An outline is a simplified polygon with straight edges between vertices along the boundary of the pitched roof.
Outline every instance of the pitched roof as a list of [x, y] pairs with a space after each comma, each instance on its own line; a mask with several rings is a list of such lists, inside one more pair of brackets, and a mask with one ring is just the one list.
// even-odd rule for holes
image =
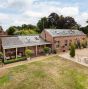
[[52, 34], [50, 35], [54, 37], [57, 36], [75, 36], [79, 35], [77, 36], [85, 35], [82, 31], [69, 29], [45, 29], [45, 31], [46, 31], [50, 34]]
[[31, 35], [33, 36], [22, 36], [8, 37], [3, 37], [2, 40], [2, 47], [5, 49], [13, 48], [20, 47], [35, 46], [38, 45], [50, 44], [50, 43], [45, 41], [38, 35], [33, 35], [35, 36]]

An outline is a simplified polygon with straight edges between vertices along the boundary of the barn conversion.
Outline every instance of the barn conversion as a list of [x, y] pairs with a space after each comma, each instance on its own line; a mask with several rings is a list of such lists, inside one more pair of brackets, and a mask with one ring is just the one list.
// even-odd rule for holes
[[73, 42], [77, 42], [75, 43], [82, 41], [82, 40], [86, 40], [86, 35], [82, 32], [78, 30], [64, 29], [44, 29], [41, 34], [37, 35], [23, 36], [19, 36], [3, 37], [1, 39], [2, 47], [2, 51], [4, 55], [4, 60], [7, 59], [11, 59], [24, 56], [25, 54], [25, 49], [27, 48], [32, 50], [33, 51], [33, 55], [36, 56], [41, 55], [43, 52], [43, 48], [46, 46], [50, 47], [52, 49], [52, 53], [54, 50], [63, 51], [63, 52], [69, 49], [69, 45]]
[[6, 32], [4, 32], [2, 27], [0, 25], [0, 51], [2, 51], [2, 42], [1, 38], [4, 37], [8, 36], [7, 35]]
[[32, 50], [33, 51], [33, 55], [36, 56], [41, 54], [43, 50], [44, 46], [49, 46], [49, 48], [51, 44], [49, 42], [45, 41], [38, 35], [35, 35], [31, 36], [21, 36], [7, 37], [3, 37], [2, 40], [2, 46], [4, 55], [4, 59], [11, 59], [17, 57], [15, 58], [20, 57], [25, 55], [25, 49], [27, 48]]
[[43, 39], [51, 43], [52, 45], [52, 50], [54, 50], [63, 51], [63, 52], [69, 49], [69, 45], [73, 42], [78, 43], [82, 41], [82, 40], [86, 40], [86, 36], [83, 32], [78, 30], [64, 29], [46, 29], [42, 31], [41, 36]]

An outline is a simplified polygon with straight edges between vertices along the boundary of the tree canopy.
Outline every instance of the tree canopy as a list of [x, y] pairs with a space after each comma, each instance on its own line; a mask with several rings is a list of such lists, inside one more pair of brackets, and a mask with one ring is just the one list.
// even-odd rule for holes
[[10, 27], [5, 31], [9, 34], [7, 35], [14, 35], [14, 33], [16, 30], [15, 26], [12, 26]]
[[[53, 29], [79, 29], [79, 26], [73, 17], [68, 16], [64, 17], [63, 15], [59, 15], [56, 13], [51, 13], [48, 17], [44, 17], [39, 20], [37, 24], [37, 26], [36, 26], [29, 24], [28, 25], [24, 24], [20, 26], [12, 26], [7, 29], [8, 36], [9, 35], [25, 35], [34, 34], [42, 32], [43, 29], [47, 28], [50, 29], [48, 28]], [[88, 31], [84, 29], [87, 29], [88, 27], [88, 26], [85, 28], [81, 28], [80, 31], [81, 29], [84, 33], [88, 33]]]
[[[80, 27], [80, 29], [78, 30], [80, 30], [86, 34], [88, 37], [88, 25], [84, 27]], [[88, 21], [85, 22], [88, 23]]]
[[44, 18], [41, 18], [41, 20], [39, 20], [37, 24], [38, 30], [40, 32], [45, 28], [49, 27], [48, 26], [48, 22], [46, 17], [42, 17]]
[[12, 26], [8, 28], [6, 32], [9, 34], [7, 35], [24, 35], [33, 34], [37, 34], [38, 32], [37, 27], [33, 25], [29, 24], [29, 25], [24, 24], [21, 26]]
[[59, 16], [59, 15], [55, 13], [51, 13], [48, 17], [44, 17], [42, 18], [38, 21], [37, 26], [40, 32], [45, 28], [50, 28], [63, 29], [78, 29], [78, 25], [79, 26], [75, 20], [74, 18], [69, 16], [65, 17], [62, 15]]

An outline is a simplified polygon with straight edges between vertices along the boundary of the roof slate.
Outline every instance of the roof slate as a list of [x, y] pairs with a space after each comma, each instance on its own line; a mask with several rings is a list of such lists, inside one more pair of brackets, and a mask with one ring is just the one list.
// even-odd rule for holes
[[45, 29], [45, 31], [46, 31], [50, 34], [52, 34], [50, 35], [54, 37], [57, 36], [74, 36], [79, 35], [77, 36], [86, 35], [81, 31], [77, 30], [65, 29]]
[[33, 46], [40, 45], [49, 44], [51, 43], [44, 41], [39, 35], [35, 35], [33, 36], [23, 36], [9, 37], [3, 37], [2, 40], [2, 47], [5, 49], [13, 48], [22, 47]]

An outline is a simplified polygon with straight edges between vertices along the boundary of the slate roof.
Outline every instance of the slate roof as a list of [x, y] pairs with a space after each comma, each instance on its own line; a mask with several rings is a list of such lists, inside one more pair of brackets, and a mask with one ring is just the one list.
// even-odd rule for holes
[[45, 41], [38, 35], [34, 35], [32, 36], [22, 36], [8, 37], [3, 37], [2, 40], [2, 47], [5, 49], [13, 48], [20, 47], [35, 46], [38, 45], [50, 44], [50, 43]]
[[52, 37], [61, 36], [76, 36], [79, 35], [77, 36], [86, 35], [81, 31], [77, 30], [65, 29], [45, 29], [45, 31], [47, 31]]

